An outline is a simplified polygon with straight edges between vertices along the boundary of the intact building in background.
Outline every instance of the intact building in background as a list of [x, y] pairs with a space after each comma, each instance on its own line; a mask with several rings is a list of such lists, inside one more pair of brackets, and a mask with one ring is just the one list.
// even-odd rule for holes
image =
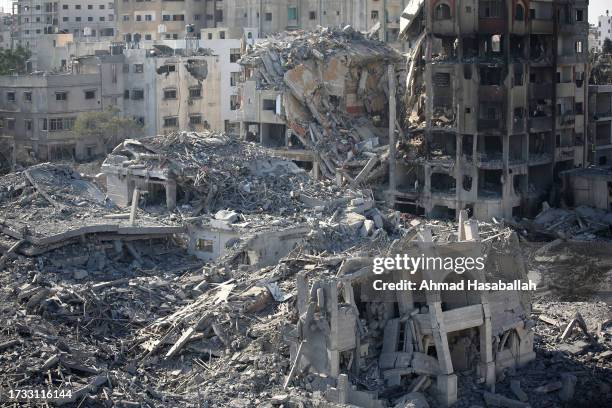
[[72, 34], [83, 41], [97, 39], [112, 38], [115, 34], [115, 13], [113, 1], [101, 0], [84, 2], [76, 0], [62, 0], [54, 2], [39, 0], [18, 0], [13, 2], [13, 12], [16, 16], [16, 23], [14, 27], [16, 41], [20, 46], [36, 49], [37, 41], [45, 35], [52, 34]]
[[535, 210], [543, 200], [550, 200], [554, 182], [561, 171], [583, 166], [586, 160], [587, 67], [588, 1], [531, 1], [483, 0], [479, 1], [413, 0], [403, 13], [402, 34], [414, 44], [410, 58], [407, 85], [407, 113], [410, 124], [409, 135], [401, 141], [400, 156], [392, 168], [394, 184], [390, 185], [390, 198], [398, 208], [439, 217], [455, 217], [459, 210], [468, 209], [479, 219], [518, 216]]
[[100, 73], [93, 74], [73, 75], [65, 74], [5, 76], [0, 77], [0, 135], [13, 138], [18, 155], [32, 156], [42, 160], [83, 159], [91, 158], [104, 152], [100, 141], [76, 136], [71, 131], [78, 115], [84, 112], [100, 110], [101, 102]]
[[328, 27], [341, 27], [349, 25], [363, 32], [377, 27], [381, 39], [398, 44], [399, 19], [406, 0], [389, 0], [385, 1], [371, 0], [291, 0], [287, 1], [271, 0], [232, 0], [218, 1], [187, 0], [183, 1], [117, 1], [117, 39], [130, 43], [144, 40], [181, 39], [187, 35], [185, 25], [193, 25], [193, 35], [198, 38], [202, 29], [230, 27], [254, 27], [262, 36], [287, 30], [303, 29], [308, 30], [321, 26]]
[[598, 49], [600, 51], [603, 46], [605, 39], [612, 39], [612, 17], [609, 13], [609, 10], [606, 10], [606, 14], [598, 17]]

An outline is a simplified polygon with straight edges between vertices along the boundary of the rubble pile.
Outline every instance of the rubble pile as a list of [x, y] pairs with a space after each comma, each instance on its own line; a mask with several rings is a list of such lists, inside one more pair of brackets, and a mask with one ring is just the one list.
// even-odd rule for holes
[[524, 219], [517, 223], [509, 222], [524, 236], [536, 239], [556, 239], [586, 241], [596, 240], [609, 241], [612, 239], [611, 231], [612, 223], [612, 214], [603, 210], [585, 206], [579, 206], [574, 209], [552, 208], [545, 203], [543, 211], [532, 220]]
[[142, 173], [165, 180], [171, 179], [179, 186], [184, 196], [180, 211], [187, 216], [197, 216], [203, 213], [213, 213], [220, 209], [230, 208], [243, 213], [274, 213], [284, 215], [293, 214], [309, 206], [324, 205], [343, 198], [345, 192], [330, 182], [314, 182], [308, 174], [293, 163], [273, 156], [270, 152], [254, 143], [245, 142], [233, 137], [217, 133], [177, 132], [166, 136], [149, 137], [136, 140], [128, 139], [114, 149], [102, 165], [102, 171], [114, 174], [118, 172], [128, 176]]
[[[439, 406], [441, 383], [460, 400], [454, 406], [584, 406], [611, 399], [610, 357], [612, 353], [612, 329], [609, 306], [596, 300], [612, 282], [607, 242], [571, 242], [527, 243], [521, 247], [528, 262], [525, 270], [514, 231], [526, 231], [504, 221], [474, 222], [462, 210], [459, 223], [406, 217], [375, 202], [372, 191], [357, 186], [341, 189], [327, 181], [314, 181], [302, 170], [258, 146], [214, 133], [199, 134], [183, 132], [166, 136], [124, 141], [103, 163], [105, 194], [94, 182], [63, 165], [42, 164], [0, 177], [0, 315], [5, 324], [0, 333], [0, 389], [59, 388], [73, 391], [49, 403], [58, 406], [107, 407], [300, 407], [343, 406], [378, 407]], [[526, 295], [486, 290], [487, 298], [455, 297], [443, 291], [416, 290], [412, 299], [384, 293], [368, 294], [374, 258], [409, 253], [419, 257], [432, 252], [457, 256], [469, 244], [473, 254], [487, 253], [486, 281], [528, 276], [541, 287], [535, 311]], [[170, 194], [176, 186], [177, 206], [167, 211], [154, 203], [160, 185]], [[579, 208], [572, 223], [591, 225], [606, 218]], [[546, 226], [566, 219], [548, 209], [534, 222]], [[479, 327], [490, 328], [489, 342], [480, 343]], [[120, 206], [114, 199], [133, 199]], [[448, 350], [439, 345], [444, 337]]]
[[339, 172], [353, 184], [368, 182], [379, 178], [384, 174], [385, 148], [380, 147], [388, 142], [388, 131], [389, 71], [394, 82], [399, 85], [396, 70], [388, 71], [388, 66], [399, 62], [401, 57], [397, 52], [383, 43], [369, 38], [347, 26], [343, 29], [320, 28], [312, 32], [298, 31], [279, 34], [253, 47], [239, 62], [253, 74], [250, 79], [255, 81], [258, 89], [270, 89], [283, 91], [283, 109], [281, 114], [303, 147], [316, 152], [322, 162], [321, 171], [326, 176], [332, 178]]
[[149, 232], [160, 234], [172, 234], [183, 230], [170, 220], [161, 220], [142, 214], [136, 222], [130, 222], [94, 183], [83, 178], [69, 166], [45, 163], [30, 167], [23, 171], [5, 175], [0, 180], [0, 231], [4, 234], [0, 240], [0, 247], [11, 253], [17, 251], [30, 255], [40, 253], [78, 240], [81, 236], [90, 234], [107, 235], [104, 239], [110, 240], [118, 236]]

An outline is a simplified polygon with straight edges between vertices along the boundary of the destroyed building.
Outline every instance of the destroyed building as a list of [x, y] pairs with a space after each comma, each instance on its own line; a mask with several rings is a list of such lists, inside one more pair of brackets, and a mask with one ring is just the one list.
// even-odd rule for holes
[[[434, 395], [441, 406], [450, 406], [457, 401], [457, 376], [455, 372], [475, 369], [478, 377], [488, 384], [495, 384], [497, 375], [509, 367], [522, 366], [534, 359], [532, 326], [529, 321], [530, 305], [528, 292], [495, 290], [428, 290], [418, 287], [423, 281], [444, 283], [474, 280], [483, 283], [501, 279], [504, 283], [526, 278], [526, 269], [520, 257], [517, 237], [509, 229], [483, 243], [479, 234], [477, 222], [465, 220], [466, 214], [464, 210], [458, 232], [438, 231], [434, 236], [428, 228], [417, 230], [392, 246], [387, 255], [407, 254], [411, 257], [436, 256], [445, 259], [467, 255], [476, 258], [486, 254], [487, 264], [483, 271], [472, 271], [462, 274], [442, 269], [420, 269], [413, 275], [404, 270], [389, 271], [387, 282], [398, 283], [408, 280], [416, 283], [418, 290], [374, 291], [374, 281], [382, 277], [372, 272], [373, 259], [368, 257], [350, 258], [343, 262], [336, 276], [317, 276], [307, 271], [298, 275], [297, 304], [300, 317], [295, 334], [292, 360], [297, 372], [308, 371], [337, 382], [323, 389], [328, 400], [335, 402], [373, 408], [387, 406], [379, 397], [386, 387], [401, 387], [409, 392], [416, 392], [430, 377], [435, 383]], [[357, 389], [350, 384], [363, 384], [365, 388]]]
[[605, 168], [599, 167], [597, 168], [592, 168], [569, 170], [561, 173], [563, 184], [562, 192], [566, 201], [571, 207], [586, 206], [596, 208], [607, 211], [612, 211], [612, 170], [608, 167]]
[[[196, 133], [178, 132], [168, 135], [123, 141], [103, 162], [102, 170], [109, 199], [121, 207], [128, 207], [136, 202], [152, 211], [164, 212], [179, 207], [187, 230], [189, 251], [203, 260], [214, 260], [233, 252], [235, 256], [242, 256], [245, 264], [269, 264], [287, 254], [311, 229], [300, 211], [317, 211], [349, 204], [350, 198], [339, 188], [328, 182], [324, 184], [313, 181], [305, 171], [290, 161], [273, 155], [258, 145], [218, 133], [208, 132]], [[238, 252], [236, 245], [240, 240], [242, 250]], [[371, 200], [369, 206], [361, 211], [371, 210]]]
[[408, 136], [399, 142], [399, 150], [390, 192], [395, 206], [415, 213], [454, 218], [461, 209], [469, 209], [478, 219], [488, 219], [493, 216], [510, 217], [533, 213], [541, 201], [547, 198], [560, 172], [585, 165], [587, 152], [586, 126], [588, 77], [587, 40], [588, 28], [587, 1], [478, 1], [412, 0], [403, 12], [401, 33], [413, 46], [408, 63], [406, 102]]
[[268, 148], [276, 149], [277, 153], [298, 163], [318, 176], [346, 178], [349, 183], [354, 184], [381, 176], [387, 171], [382, 164], [383, 146], [388, 143], [389, 121], [393, 130], [395, 111], [390, 115], [389, 101], [396, 96], [395, 89], [391, 98], [389, 86], [390, 76], [396, 84], [401, 76], [400, 55], [383, 43], [369, 39], [348, 26], [342, 30], [328, 28], [307, 32], [299, 31], [279, 34], [260, 44], [256, 44], [240, 60], [245, 81], [240, 85], [240, 110], [241, 136], [247, 140], [253, 140]]
[[[356, 186], [339, 187], [328, 179], [314, 180], [302, 169], [253, 143], [213, 132], [176, 132], [169, 135], [124, 141], [107, 158], [101, 175], [88, 178], [63, 165], [41, 164], [0, 178], [0, 314], [6, 324], [0, 335], [0, 385], [29, 388], [70, 385], [73, 394], [48, 401], [56, 406], [195, 407], [267, 408], [284, 407], [392, 406], [396, 408], [445, 406], [456, 398], [458, 406], [595, 406], [612, 401], [610, 366], [612, 331], [608, 306], [589, 299], [596, 287], [611, 287], [609, 243], [560, 241], [517, 248], [517, 238], [504, 223], [466, 222], [466, 211], [460, 213], [461, 223], [418, 219], [378, 205], [370, 191]], [[523, 259], [530, 261], [529, 273], [538, 275], [546, 291], [571, 292], [577, 286], [584, 303], [548, 302], [551, 293], [541, 295], [537, 310], [532, 310], [527, 292], [422, 290], [372, 294], [372, 258], [400, 254], [450, 256], [487, 254], [485, 273], [456, 273], [434, 269], [416, 273], [414, 280], [431, 278], [449, 284], [462, 279], [510, 282], [524, 277]], [[570, 236], [588, 237], [593, 226], [604, 221], [600, 213], [550, 209], [542, 212], [534, 228], [555, 230], [561, 221]], [[176, 182], [176, 207], [168, 212], [164, 182]], [[391, 270], [380, 279], [401, 279], [407, 272]], [[516, 226], [520, 240], [527, 239], [528, 224]], [[582, 282], [570, 283], [577, 272]], [[586, 253], [596, 250], [595, 261]]]

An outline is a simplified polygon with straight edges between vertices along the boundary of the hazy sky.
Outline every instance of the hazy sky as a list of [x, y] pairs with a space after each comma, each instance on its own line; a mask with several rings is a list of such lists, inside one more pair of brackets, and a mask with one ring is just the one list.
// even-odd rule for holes
[[1, 11], [6, 12], [11, 12], [12, 5], [11, 7], [12, 0], [0, 0], [0, 9], [4, 9]]
[[[599, 15], [605, 14], [605, 10], [608, 9], [612, 12], [612, 3], [608, 0], [590, 0], [589, 13], [589, 21], [592, 23], [596, 23]], [[12, 0], [0, 0], [0, 8], [4, 8], [4, 12], [10, 12]]]
[[590, 0], [589, 5], [589, 22], [597, 25], [597, 19], [599, 15], [604, 15], [606, 10], [610, 10], [612, 14], [612, 3], [608, 0]]

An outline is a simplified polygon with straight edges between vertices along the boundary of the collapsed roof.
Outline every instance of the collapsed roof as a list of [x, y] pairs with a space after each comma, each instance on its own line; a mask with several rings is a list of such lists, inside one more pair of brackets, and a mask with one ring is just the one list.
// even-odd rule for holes
[[333, 201], [343, 196], [344, 192], [330, 183], [314, 182], [306, 172], [291, 162], [277, 157], [256, 144], [242, 141], [224, 134], [211, 132], [198, 133], [178, 132], [170, 135], [149, 137], [137, 140], [129, 139], [118, 145], [102, 164], [102, 172], [124, 178], [138, 178], [146, 180], [173, 180], [185, 194], [183, 211], [193, 216], [222, 209], [229, 208], [245, 213], [260, 212], [287, 214], [303, 208]]
[[[401, 55], [384, 43], [370, 39], [348, 26], [342, 30], [325, 28], [310, 32], [300, 31], [279, 34], [252, 48], [239, 62], [253, 75], [249, 78], [255, 81], [258, 89], [283, 91], [283, 111], [276, 113], [284, 117], [287, 125], [305, 147], [318, 153], [322, 161], [321, 172], [328, 177], [334, 177], [339, 168], [347, 176], [346, 165], [367, 150], [379, 155], [383, 153], [375, 147], [386, 143], [388, 130], [389, 74], [388, 67], [403, 60]], [[397, 76], [397, 71], [393, 69], [393, 75]]]
[[130, 223], [128, 219], [118, 218], [119, 210], [95, 184], [83, 178], [68, 166], [45, 163], [28, 168], [21, 172], [11, 173], [0, 178], [0, 231], [7, 236], [1, 238], [0, 246], [5, 249], [17, 244], [19, 251], [30, 255], [43, 252], [68, 243], [84, 235], [103, 234], [109, 239], [118, 236], [145, 234], [170, 234], [181, 232], [183, 228], [169, 221], [142, 216], [134, 223]]

